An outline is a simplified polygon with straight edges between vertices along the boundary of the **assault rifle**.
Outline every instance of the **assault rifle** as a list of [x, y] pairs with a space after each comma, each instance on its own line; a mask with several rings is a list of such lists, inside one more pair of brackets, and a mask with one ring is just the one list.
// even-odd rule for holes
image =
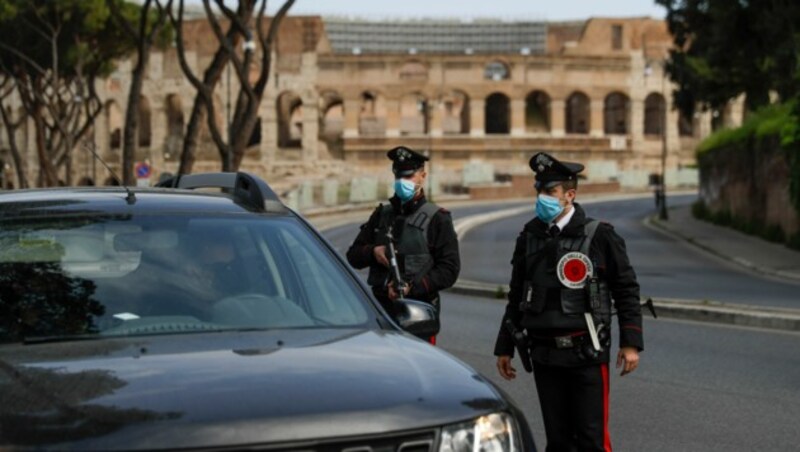
[[407, 285], [407, 284], [402, 277], [397, 260], [397, 256], [394, 243], [395, 239], [393, 235], [393, 227], [390, 225], [386, 234], [388, 240], [388, 244], [387, 248], [389, 253], [389, 260], [392, 271], [391, 277], [394, 279], [395, 290], [398, 294], [398, 299], [404, 299], [404, 295]]

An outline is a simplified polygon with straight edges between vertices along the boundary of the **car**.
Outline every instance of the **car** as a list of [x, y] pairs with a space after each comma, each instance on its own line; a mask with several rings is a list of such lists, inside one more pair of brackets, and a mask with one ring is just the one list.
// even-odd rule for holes
[[68, 188], [24, 190], [0, 193], [0, 449], [117, 450], [185, 449], [190, 450], [395, 451], [530, 451], [536, 448], [528, 423], [515, 403], [489, 380], [444, 351], [421, 340], [439, 331], [438, 312], [431, 306], [415, 300], [401, 300], [402, 311], [395, 320], [386, 313], [357, 274], [305, 219], [284, 205], [265, 181], [242, 172], [180, 175], [151, 188]]

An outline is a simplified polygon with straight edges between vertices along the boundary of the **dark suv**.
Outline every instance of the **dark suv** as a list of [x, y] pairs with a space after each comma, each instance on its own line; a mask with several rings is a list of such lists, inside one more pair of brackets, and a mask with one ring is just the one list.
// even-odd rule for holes
[[0, 449], [16, 448], [92, 450], [137, 449], [348, 451], [526, 451], [535, 449], [527, 421], [506, 395], [474, 370], [407, 332], [426, 338], [439, 328], [435, 309], [423, 303], [406, 300], [397, 325], [383, 310], [350, 267], [304, 219], [285, 207], [264, 181], [243, 172], [179, 176], [151, 189], [46, 189], [0, 193]]

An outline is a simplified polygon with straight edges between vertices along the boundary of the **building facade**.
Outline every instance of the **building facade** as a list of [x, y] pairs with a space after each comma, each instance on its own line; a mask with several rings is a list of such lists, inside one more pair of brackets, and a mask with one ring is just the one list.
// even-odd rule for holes
[[[385, 151], [400, 144], [427, 151], [433, 158], [437, 184], [459, 185], [465, 164], [476, 161], [489, 163], [497, 174], [527, 173], [527, 158], [537, 151], [551, 152], [559, 158], [585, 162], [589, 181], [618, 181], [622, 187], [646, 187], [660, 171], [665, 154], [667, 184], [693, 183], [694, 147], [714, 127], [739, 125], [742, 115], [740, 101], [719, 113], [706, 112], [685, 119], [669, 106], [673, 87], [664, 73], [663, 63], [672, 42], [664, 22], [647, 18], [602, 19], [565, 23], [481, 21], [422, 21], [381, 22], [294, 16], [283, 22], [273, 56], [273, 71], [242, 168], [288, 186], [300, 180], [373, 174], [389, 180]], [[174, 48], [152, 54], [141, 100], [136, 160], [151, 162], [154, 181], [162, 172], [177, 172], [186, 124], [196, 93], [181, 70]], [[114, 74], [97, 86], [105, 107], [88, 140], [114, 169], [120, 166], [123, 119], [130, 81], [131, 61], [122, 61]], [[203, 73], [218, 46], [204, 18], [186, 23], [188, 58], [197, 75]], [[72, 180], [84, 184], [112, 184], [112, 177], [84, 148], [76, 149], [71, 162]], [[226, 70], [215, 92], [218, 125], [224, 130], [239, 88], [234, 73]], [[202, 131], [194, 172], [219, 169], [219, 156], [206, 129]], [[38, 171], [31, 124], [20, 129], [18, 142], [27, 155], [27, 172], [33, 182]], [[14, 172], [10, 169], [6, 133], [1, 133], [0, 152], [5, 180], [13, 184]]]

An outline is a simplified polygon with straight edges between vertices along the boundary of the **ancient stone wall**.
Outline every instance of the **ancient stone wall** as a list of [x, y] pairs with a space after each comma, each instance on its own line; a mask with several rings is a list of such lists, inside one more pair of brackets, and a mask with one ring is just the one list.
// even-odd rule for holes
[[710, 151], [699, 158], [700, 170], [700, 198], [712, 213], [730, 213], [734, 220], [770, 226], [778, 225], [788, 237], [800, 232], [800, 215], [792, 205], [789, 193], [789, 168], [786, 151], [782, 150], [776, 138], [759, 141], [753, 140], [745, 146], [718, 149]]

